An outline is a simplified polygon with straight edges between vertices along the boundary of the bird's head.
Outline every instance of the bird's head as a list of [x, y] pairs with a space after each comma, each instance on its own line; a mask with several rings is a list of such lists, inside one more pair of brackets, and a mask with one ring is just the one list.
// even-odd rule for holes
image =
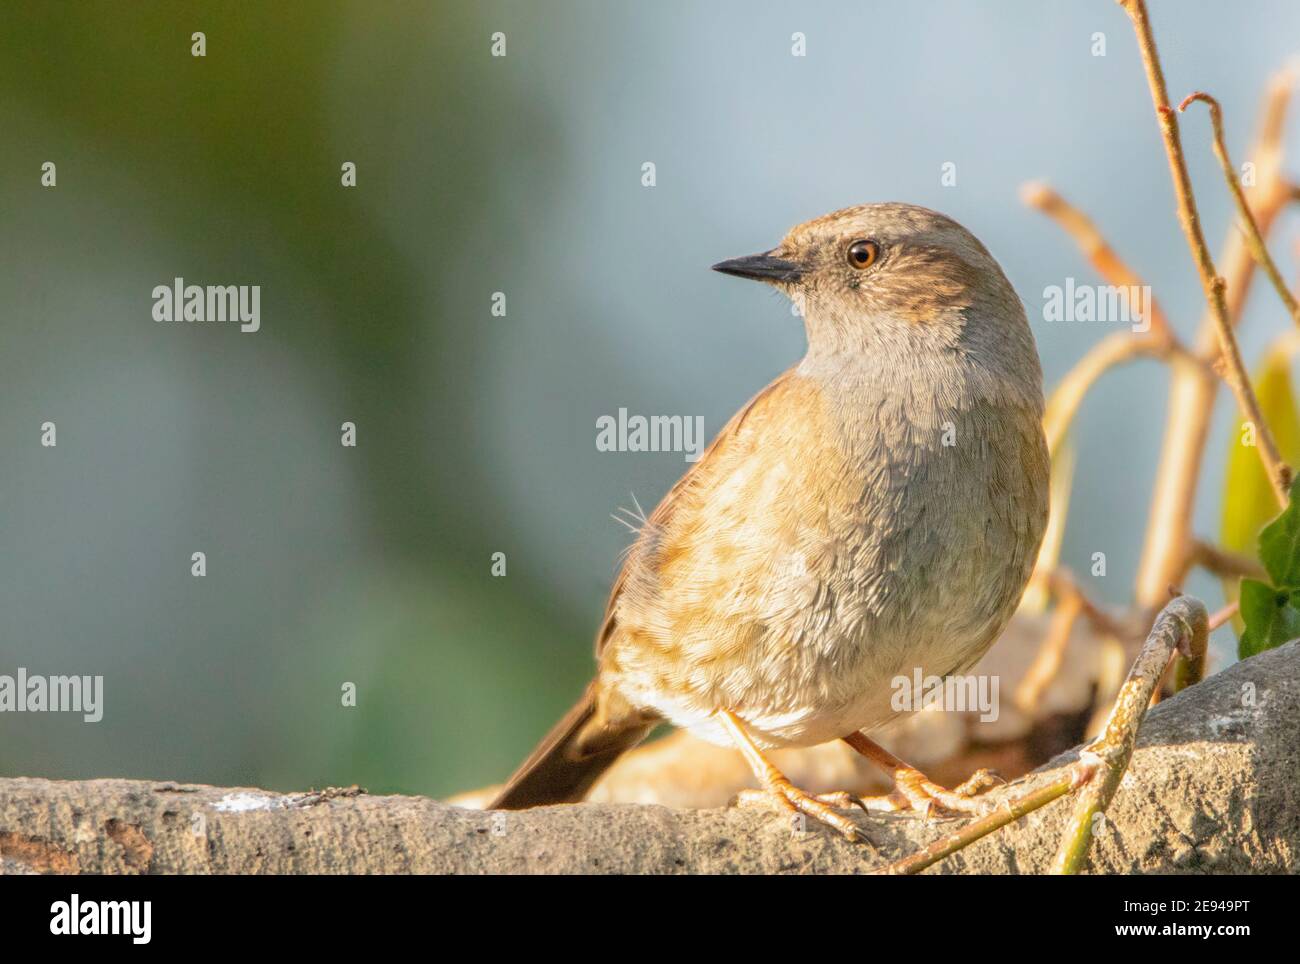
[[973, 235], [954, 220], [929, 209], [901, 203], [878, 203], [846, 208], [794, 227], [775, 248], [757, 255], [728, 260], [712, 266], [716, 271], [769, 283], [785, 291], [799, 308], [807, 326], [810, 350], [834, 352], [995, 343], [1009, 337], [1015, 350], [1033, 352], [1033, 344], [1018, 297], [993, 257]]

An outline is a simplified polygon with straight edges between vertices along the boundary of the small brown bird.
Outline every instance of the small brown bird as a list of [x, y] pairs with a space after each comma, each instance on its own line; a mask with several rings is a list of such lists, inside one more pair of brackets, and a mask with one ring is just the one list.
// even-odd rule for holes
[[[861, 731], [891, 719], [894, 679], [958, 674], [976, 662], [997, 637], [1016, 607], [1033, 565], [1047, 519], [1048, 468], [1039, 359], [1022, 305], [996, 261], [968, 230], [939, 213], [905, 203], [850, 207], [795, 227], [774, 250], [713, 265], [719, 272], [771, 283], [795, 299], [806, 322], [807, 355], [743, 407], [647, 519], [615, 583], [597, 639], [598, 672], [585, 694], [522, 764], [492, 806], [509, 810], [579, 800], [613, 761], [663, 720], [742, 752], [766, 794], [855, 838], [858, 828], [834, 806], [973, 808], [973, 786], [945, 791], [871, 741]], [[764, 749], [818, 744], [840, 738], [893, 772], [897, 791], [888, 798], [864, 803], [841, 794], [813, 797], [796, 788], [764, 758]]]

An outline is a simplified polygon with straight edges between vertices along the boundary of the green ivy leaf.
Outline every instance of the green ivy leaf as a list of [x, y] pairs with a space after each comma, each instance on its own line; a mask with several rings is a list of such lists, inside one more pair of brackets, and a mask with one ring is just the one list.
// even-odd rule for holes
[[1240, 640], [1238, 656], [1243, 659], [1273, 648], [1300, 637], [1300, 590], [1280, 590], [1255, 580], [1242, 579], [1240, 599], [1241, 613], [1247, 627]]
[[1291, 497], [1285, 510], [1262, 530], [1259, 540], [1260, 558], [1267, 571], [1274, 586], [1280, 589], [1288, 589], [1300, 586], [1300, 508], [1295, 497], [1296, 489], [1293, 485]]

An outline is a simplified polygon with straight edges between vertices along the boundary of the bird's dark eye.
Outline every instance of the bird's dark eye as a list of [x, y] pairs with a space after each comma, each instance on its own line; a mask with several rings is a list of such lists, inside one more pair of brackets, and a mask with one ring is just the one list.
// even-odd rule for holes
[[859, 270], [863, 270], [874, 264], [879, 255], [879, 247], [876, 242], [869, 240], [857, 240], [849, 247], [847, 253], [847, 260], [852, 267]]

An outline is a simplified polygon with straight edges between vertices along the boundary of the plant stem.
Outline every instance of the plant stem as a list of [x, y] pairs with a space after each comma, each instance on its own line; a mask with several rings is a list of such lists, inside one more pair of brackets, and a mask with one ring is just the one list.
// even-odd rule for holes
[[1202, 101], [1209, 106], [1213, 131], [1213, 150], [1220, 163], [1227, 185], [1237, 207], [1241, 219], [1247, 247], [1256, 263], [1264, 270], [1291, 317], [1300, 326], [1300, 305], [1288, 287], [1270, 254], [1228, 154], [1223, 127], [1221, 106], [1215, 98], [1206, 93], [1198, 91], [1187, 96], [1180, 104], [1178, 109], [1182, 113], [1193, 101]]
[[1001, 806], [994, 811], [935, 841], [916, 853], [872, 872], [881, 875], [909, 875], [918, 873], [979, 839], [1067, 794], [1077, 784], [1073, 776], [1065, 776]]
[[1204, 605], [1193, 597], [1182, 596], [1171, 601], [1158, 616], [1115, 702], [1102, 736], [1080, 755], [1101, 760], [1102, 773], [1088, 782], [1080, 796], [1053, 864], [1052, 873], [1073, 875], [1083, 869], [1092, 837], [1095, 816], [1103, 813], [1112, 801], [1132, 755], [1143, 718], [1171, 657], [1180, 651], [1187, 655], [1178, 681], [1183, 687], [1197, 682], [1203, 672], [1208, 641], [1208, 617]]
[[1176, 112], [1171, 107], [1144, 0], [1119, 0], [1133, 22], [1175, 189], [1179, 217], [1202, 282], [1202, 286], [1216, 325], [1224, 367], [1223, 376], [1236, 398], [1244, 418], [1254, 424], [1260, 456], [1279, 503], [1283, 508], [1287, 504], [1290, 484], [1290, 469], [1281, 459], [1270, 429], [1263, 417], [1249, 380], [1232, 328], [1225, 295], [1225, 282], [1217, 273], [1202, 232], [1194, 195], [1181, 144]]
[[[1169, 587], [1181, 584], [1192, 539], [1192, 518], [1209, 425], [1217, 392], [1217, 378], [1206, 365], [1193, 365], [1175, 357], [1171, 362], [1165, 431], [1151, 499], [1147, 531], [1135, 589], [1137, 604], [1153, 613], [1169, 598]], [[1266, 237], [1278, 214], [1295, 194], [1281, 167], [1282, 135], [1295, 78], [1290, 70], [1282, 70], [1272, 77], [1265, 95], [1260, 123], [1249, 154], [1257, 163], [1257, 184], [1251, 193], [1253, 213], [1262, 234]], [[1256, 268], [1239, 231], [1234, 228], [1228, 233], [1221, 260], [1227, 284], [1228, 309], [1235, 325], [1241, 318]], [[1197, 337], [1196, 353], [1208, 364], [1219, 356], [1217, 328], [1212, 312], [1207, 309]]]

